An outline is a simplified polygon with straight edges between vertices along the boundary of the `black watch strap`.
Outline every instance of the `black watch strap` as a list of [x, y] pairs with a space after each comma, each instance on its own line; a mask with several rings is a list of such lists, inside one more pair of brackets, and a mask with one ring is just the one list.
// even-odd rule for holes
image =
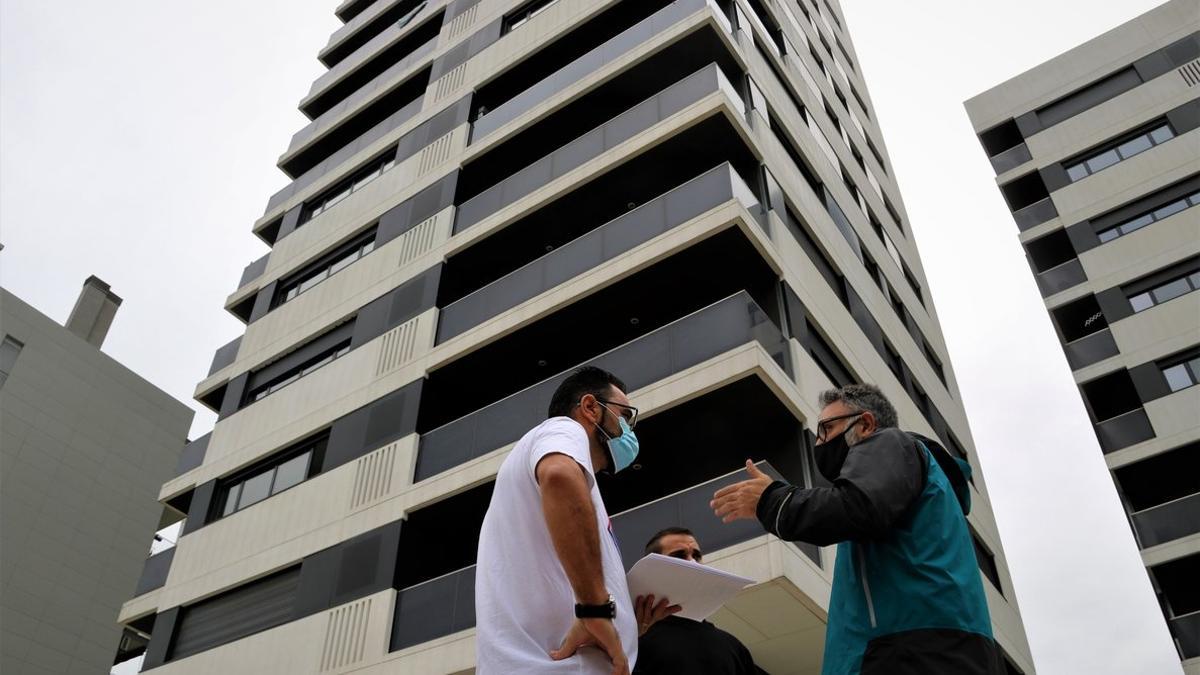
[[589, 605], [587, 604], [575, 604], [575, 616], [578, 618], [592, 618], [615, 619], [616, 611], [616, 605], [613, 596], [609, 595], [607, 602], [600, 604]]

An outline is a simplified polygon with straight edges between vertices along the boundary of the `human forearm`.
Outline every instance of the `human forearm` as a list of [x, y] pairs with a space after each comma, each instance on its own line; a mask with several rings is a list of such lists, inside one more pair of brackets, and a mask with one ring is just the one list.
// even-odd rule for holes
[[605, 602], [609, 595], [605, 586], [596, 515], [591, 501], [590, 490], [578, 464], [566, 456], [559, 455], [545, 458], [538, 466], [538, 475], [542, 498], [543, 513], [553, 545], [578, 601], [585, 604], [599, 604]]

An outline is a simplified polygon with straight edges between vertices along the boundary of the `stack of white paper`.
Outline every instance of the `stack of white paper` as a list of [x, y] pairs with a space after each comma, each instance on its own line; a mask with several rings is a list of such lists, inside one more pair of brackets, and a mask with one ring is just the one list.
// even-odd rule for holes
[[651, 553], [636, 563], [628, 573], [627, 580], [631, 598], [653, 594], [656, 602], [664, 598], [682, 607], [678, 616], [698, 621], [708, 618], [742, 589], [757, 582], [750, 579], [718, 570], [701, 564], [658, 554]]

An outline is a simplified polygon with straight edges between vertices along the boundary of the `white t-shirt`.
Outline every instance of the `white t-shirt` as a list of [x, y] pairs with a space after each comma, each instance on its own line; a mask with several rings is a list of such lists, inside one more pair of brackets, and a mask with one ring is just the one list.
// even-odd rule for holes
[[620, 554], [603, 501], [595, 484], [588, 442], [584, 428], [569, 417], [552, 417], [522, 436], [499, 470], [493, 494], [480, 534], [476, 575], [477, 674], [610, 674], [612, 665], [604, 651], [588, 646], [563, 661], [552, 661], [548, 652], [558, 648], [574, 620], [575, 595], [555, 550], [543, 514], [540, 488], [535, 477], [535, 467], [544, 456], [559, 452], [579, 462], [587, 478], [596, 515], [605, 585], [617, 604], [615, 624], [631, 669], [636, 658], [637, 628]]

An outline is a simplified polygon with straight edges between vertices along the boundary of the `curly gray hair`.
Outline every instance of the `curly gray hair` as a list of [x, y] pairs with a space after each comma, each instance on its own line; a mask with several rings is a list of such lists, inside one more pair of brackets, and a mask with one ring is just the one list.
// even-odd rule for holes
[[819, 397], [819, 401], [822, 408], [836, 402], [840, 401], [856, 412], [870, 412], [875, 416], [877, 428], [889, 428], [897, 426], [897, 414], [893, 406], [879, 388], [872, 384], [860, 383], [862, 384], [852, 384], [822, 392]]

